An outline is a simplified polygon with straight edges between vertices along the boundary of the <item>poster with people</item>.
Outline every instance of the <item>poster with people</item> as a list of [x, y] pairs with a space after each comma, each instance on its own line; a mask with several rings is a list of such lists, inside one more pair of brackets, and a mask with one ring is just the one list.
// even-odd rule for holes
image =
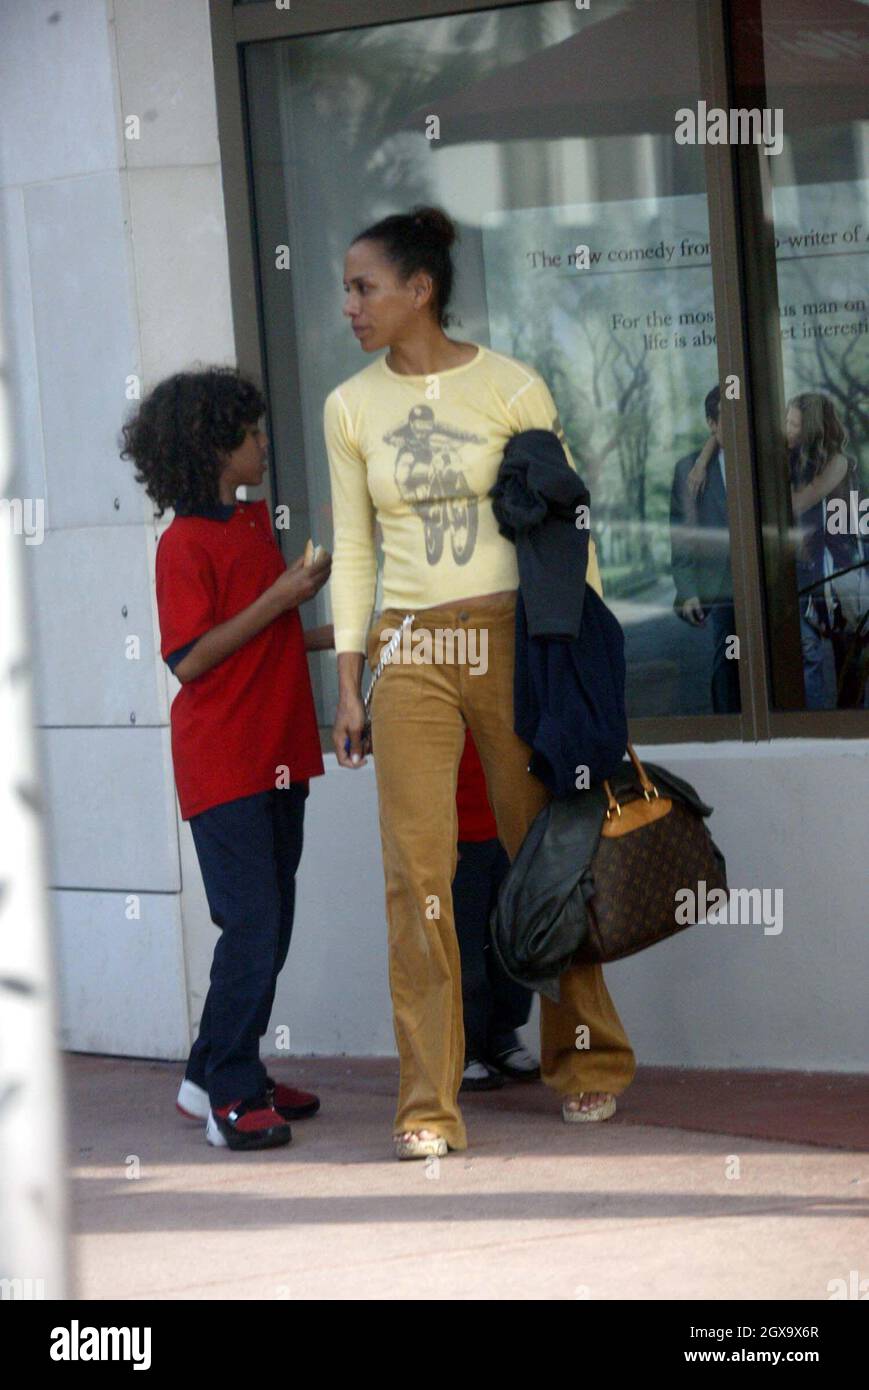
[[[492, 346], [537, 366], [553, 388], [569, 443], [592, 494], [592, 521], [608, 598], [627, 631], [631, 714], [737, 712], [739, 699], [733, 614], [726, 499], [726, 462], [719, 435], [719, 379], [706, 195], [694, 195], [514, 210], [487, 218], [482, 237]], [[811, 709], [857, 704], [865, 698], [866, 649], [861, 626], [867, 571], [857, 569], [869, 542], [869, 416], [865, 384], [869, 375], [869, 183], [852, 182], [779, 188], [774, 195], [782, 352], [787, 406], [782, 464], [791, 478], [806, 701]]]

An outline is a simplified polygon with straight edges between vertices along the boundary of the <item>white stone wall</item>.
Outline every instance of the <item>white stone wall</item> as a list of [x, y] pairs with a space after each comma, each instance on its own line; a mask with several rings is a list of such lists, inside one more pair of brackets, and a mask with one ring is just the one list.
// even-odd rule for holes
[[[117, 433], [129, 406], [129, 377], [139, 378], [143, 392], [172, 371], [199, 361], [232, 361], [234, 352], [207, 0], [79, 0], [65, 7], [43, 0], [3, 0], [0, 10], [0, 195], [15, 358], [21, 496], [45, 499], [45, 543], [26, 549], [31, 577], [37, 707], [50, 820], [50, 871], [63, 1004], [61, 1039], [70, 1048], [162, 1057], [183, 1056], [191, 1040], [183, 925], [186, 916], [194, 936], [209, 929], [182, 893], [179, 830], [168, 743], [169, 686], [174, 686], [158, 656], [152, 568], [158, 533], [142, 491], [118, 455]], [[140, 637], [141, 658], [126, 659], [126, 638]]]

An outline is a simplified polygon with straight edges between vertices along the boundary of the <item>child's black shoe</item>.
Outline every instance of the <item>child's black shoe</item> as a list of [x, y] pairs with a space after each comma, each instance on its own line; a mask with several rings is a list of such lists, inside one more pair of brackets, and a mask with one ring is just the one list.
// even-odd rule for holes
[[210, 1109], [206, 1129], [206, 1138], [211, 1145], [236, 1150], [255, 1150], [281, 1146], [289, 1143], [292, 1137], [290, 1125], [271, 1105], [266, 1095], [261, 1094], [244, 1101], [235, 1102], [225, 1106]]

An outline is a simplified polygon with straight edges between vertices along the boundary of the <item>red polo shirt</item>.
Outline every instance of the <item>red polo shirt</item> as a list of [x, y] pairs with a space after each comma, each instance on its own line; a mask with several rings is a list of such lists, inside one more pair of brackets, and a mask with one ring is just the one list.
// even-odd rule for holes
[[[274, 788], [284, 781], [299, 782], [324, 772], [303, 633], [298, 608], [283, 613], [255, 637], [203, 675], [182, 685], [171, 706], [172, 753], [182, 819], [186, 820], [216, 805]], [[156, 558], [156, 585], [162, 656], [166, 659], [252, 604], [287, 567], [274, 536], [265, 500], [218, 508], [208, 514], [177, 515], [159, 541]]]
[[459, 768], [457, 788], [458, 841], [482, 841], [497, 838], [498, 834], [496, 822], [488, 799], [485, 775], [478, 753], [470, 732], [466, 730], [465, 746]]

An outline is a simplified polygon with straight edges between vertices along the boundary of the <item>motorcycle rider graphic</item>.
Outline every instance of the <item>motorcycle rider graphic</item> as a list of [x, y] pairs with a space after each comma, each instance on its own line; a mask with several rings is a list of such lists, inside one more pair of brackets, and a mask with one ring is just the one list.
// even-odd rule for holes
[[411, 408], [406, 421], [384, 436], [384, 442], [396, 446], [395, 479], [400, 495], [422, 518], [424, 529], [426, 557], [430, 565], [437, 564], [442, 557], [447, 530], [454, 562], [466, 564], [474, 550], [478, 526], [477, 501], [460, 466], [460, 449], [463, 442], [485, 443], [485, 438], [437, 422], [431, 406], [417, 405]]

